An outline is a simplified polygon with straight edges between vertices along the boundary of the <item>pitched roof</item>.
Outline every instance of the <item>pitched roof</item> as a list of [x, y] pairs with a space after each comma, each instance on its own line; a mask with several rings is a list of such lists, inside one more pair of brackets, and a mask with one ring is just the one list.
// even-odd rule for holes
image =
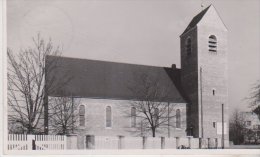
[[193, 18], [187, 27], [181, 35], [181, 36], [187, 32], [191, 29], [195, 27], [200, 21], [203, 17], [210, 7], [212, 5], [209, 6], [203, 10]]
[[46, 59], [46, 66], [50, 62], [54, 60], [58, 63], [58, 67], [49, 72], [46, 72], [46, 82], [47, 88], [49, 85], [49, 81], [54, 80], [52, 84], [53, 86], [68, 77], [72, 78], [68, 82], [57, 89], [48, 91], [48, 96], [73, 96], [89, 98], [115, 99], [130, 100], [137, 100], [142, 98], [136, 96], [130, 89], [133, 88], [137, 88], [141, 85], [142, 81], [136, 80], [136, 76], [139, 74], [144, 74], [152, 79], [158, 79], [158, 83], [159, 87], [163, 90], [168, 91], [167, 101], [171, 102], [182, 103], [186, 103], [178, 88], [180, 88], [180, 69], [140, 65], [121, 63], [102, 61], [84, 59], [80, 59], [63, 57], [47, 56]]

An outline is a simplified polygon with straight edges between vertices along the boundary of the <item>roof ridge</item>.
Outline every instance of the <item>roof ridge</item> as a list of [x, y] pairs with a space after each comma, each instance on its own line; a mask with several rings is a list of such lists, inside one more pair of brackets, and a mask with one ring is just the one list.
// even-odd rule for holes
[[[111, 61], [101, 60], [93, 59], [79, 58], [75, 57], [61, 56], [47, 55], [47, 57], [55, 57], [68, 59], [83, 60], [88, 61], [103, 62], [109, 63], [120, 64], [132, 65], [139, 66], [153, 67], [158, 68], [171, 68], [171, 66], [163, 66], [147, 65], [141, 64], [129, 63], [119, 62]], [[176, 69], [178, 69], [177, 67]]]

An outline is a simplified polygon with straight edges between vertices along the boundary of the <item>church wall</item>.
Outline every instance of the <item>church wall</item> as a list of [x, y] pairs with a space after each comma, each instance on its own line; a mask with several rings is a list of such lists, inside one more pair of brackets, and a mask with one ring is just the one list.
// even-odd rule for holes
[[[79, 126], [79, 118], [76, 116], [77, 122], [76, 126], [78, 126], [75, 132], [78, 136], [79, 143], [84, 143], [85, 137], [87, 135], [104, 136], [152, 136], [151, 131], [144, 133], [141, 135], [140, 126], [138, 126], [140, 119], [137, 119], [137, 128], [131, 128], [131, 118], [129, 117], [131, 112], [131, 101], [125, 100], [98, 99], [80, 98], [74, 98], [76, 102], [80, 102], [80, 105], [85, 105], [85, 126]], [[170, 127], [170, 137], [186, 137], [186, 104], [182, 103], [170, 103], [174, 106], [174, 110], [171, 114], [175, 115], [175, 108], [181, 110], [181, 129], [175, 128], [176, 121], [175, 117], [170, 120], [172, 127]], [[112, 128], [106, 128], [106, 107], [111, 105], [112, 113]], [[157, 130], [156, 137], [168, 137], [168, 127], [162, 127]], [[80, 145], [79, 148], [84, 148], [85, 146]]]

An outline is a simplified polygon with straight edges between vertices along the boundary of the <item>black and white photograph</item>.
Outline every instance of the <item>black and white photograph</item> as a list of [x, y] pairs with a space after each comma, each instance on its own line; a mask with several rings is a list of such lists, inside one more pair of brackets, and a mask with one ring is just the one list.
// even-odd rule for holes
[[67, 154], [66, 151], [83, 154], [105, 150], [116, 151], [150, 151], [173, 152], [180, 151], [184, 153], [198, 150], [219, 152], [223, 151], [235, 153], [243, 149], [260, 154], [260, 26], [260, 0], [255, 0], [5, 0], [6, 19], [5, 32], [6, 48], [3, 53], [4, 80], [3, 93], [4, 149], [6, 154], [33, 152], [45, 153], [49, 151]]

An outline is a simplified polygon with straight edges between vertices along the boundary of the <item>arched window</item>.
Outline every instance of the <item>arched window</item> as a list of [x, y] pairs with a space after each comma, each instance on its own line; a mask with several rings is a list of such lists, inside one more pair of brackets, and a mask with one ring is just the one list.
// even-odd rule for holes
[[155, 124], [158, 125], [159, 123], [159, 109], [157, 107], [154, 112], [156, 113], [154, 113], [155, 117]]
[[217, 40], [216, 36], [212, 35], [209, 36], [208, 44], [209, 52], [215, 52], [216, 54], [217, 50]]
[[191, 39], [189, 36], [186, 40], [186, 44], [185, 42], [187, 56], [190, 56], [191, 54]]
[[107, 106], [106, 109], [106, 127], [111, 127], [112, 125], [112, 115], [111, 106]]
[[136, 127], [136, 109], [137, 108], [133, 107], [131, 109], [131, 127]]
[[85, 106], [84, 105], [80, 105], [79, 108], [79, 125], [81, 126], [85, 126]]
[[180, 109], [177, 109], [176, 112], [176, 128], [181, 128], [181, 116]]

